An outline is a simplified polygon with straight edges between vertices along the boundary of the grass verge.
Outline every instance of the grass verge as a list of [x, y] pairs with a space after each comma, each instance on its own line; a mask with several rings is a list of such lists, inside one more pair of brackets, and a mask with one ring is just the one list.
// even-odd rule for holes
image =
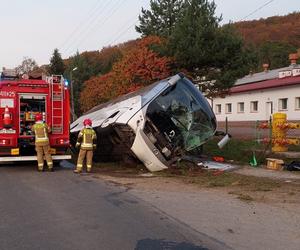
[[231, 139], [228, 143], [224, 148], [220, 149], [218, 148], [217, 144], [219, 140], [217, 139], [213, 139], [205, 144], [203, 149], [203, 153], [209, 157], [216, 156], [223, 156], [226, 161], [230, 160], [236, 162], [236, 163], [249, 164], [253, 156], [253, 152], [255, 152], [255, 155], [258, 162], [260, 165], [264, 161], [265, 157], [266, 150], [268, 149], [268, 145], [263, 144], [259, 144], [252, 140], [247, 140]]

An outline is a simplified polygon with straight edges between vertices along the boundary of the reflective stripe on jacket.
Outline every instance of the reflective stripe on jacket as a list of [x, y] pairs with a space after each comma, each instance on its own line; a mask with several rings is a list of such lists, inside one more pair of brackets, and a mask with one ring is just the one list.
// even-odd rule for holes
[[80, 144], [80, 148], [82, 149], [89, 150], [93, 150], [96, 146], [97, 137], [95, 131], [91, 128], [83, 128], [85, 129], [81, 130], [78, 136], [77, 145], [78, 147]]
[[49, 139], [48, 134], [50, 129], [49, 128], [47, 124], [41, 123], [38, 123], [34, 124], [32, 129], [35, 135], [35, 142], [37, 146], [41, 146], [49, 144]]

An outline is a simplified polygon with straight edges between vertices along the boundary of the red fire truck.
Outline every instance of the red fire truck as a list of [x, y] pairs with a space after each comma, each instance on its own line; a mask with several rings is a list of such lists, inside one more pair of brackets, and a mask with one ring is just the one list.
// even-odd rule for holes
[[34, 136], [31, 129], [35, 121], [35, 116], [38, 112], [43, 115], [43, 119], [50, 127], [52, 131], [49, 135], [52, 156], [54, 160], [71, 159], [70, 155], [65, 155], [69, 145], [69, 129], [70, 117], [69, 92], [67, 84], [62, 76], [40, 77], [40, 79], [32, 79], [28, 76], [20, 78], [11, 71], [3, 71], [0, 80], [0, 162], [13, 161], [17, 161], [36, 160], [34, 145]]

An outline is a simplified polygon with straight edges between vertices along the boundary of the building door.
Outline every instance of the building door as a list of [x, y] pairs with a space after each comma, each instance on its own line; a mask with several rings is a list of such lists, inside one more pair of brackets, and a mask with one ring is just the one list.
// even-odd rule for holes
[[266, 120], [269, 120], [270, 118], [273, 114], [273, 102], [269, 101], [271, 102], [266, 102]]

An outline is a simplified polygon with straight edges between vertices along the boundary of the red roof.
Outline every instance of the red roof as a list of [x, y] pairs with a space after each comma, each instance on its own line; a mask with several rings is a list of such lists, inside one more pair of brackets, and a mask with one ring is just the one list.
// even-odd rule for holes
[[239, 85], [233, 86], [229, 91], [229, 93], [235, 93], [246, 92], [250, 91], [266, 89], [273, 88], [282, 87], [300, 84], [300, 76], [295, 76], [297, 77], [288, 77], [279, 79], [279, 78], [268, 80]]

